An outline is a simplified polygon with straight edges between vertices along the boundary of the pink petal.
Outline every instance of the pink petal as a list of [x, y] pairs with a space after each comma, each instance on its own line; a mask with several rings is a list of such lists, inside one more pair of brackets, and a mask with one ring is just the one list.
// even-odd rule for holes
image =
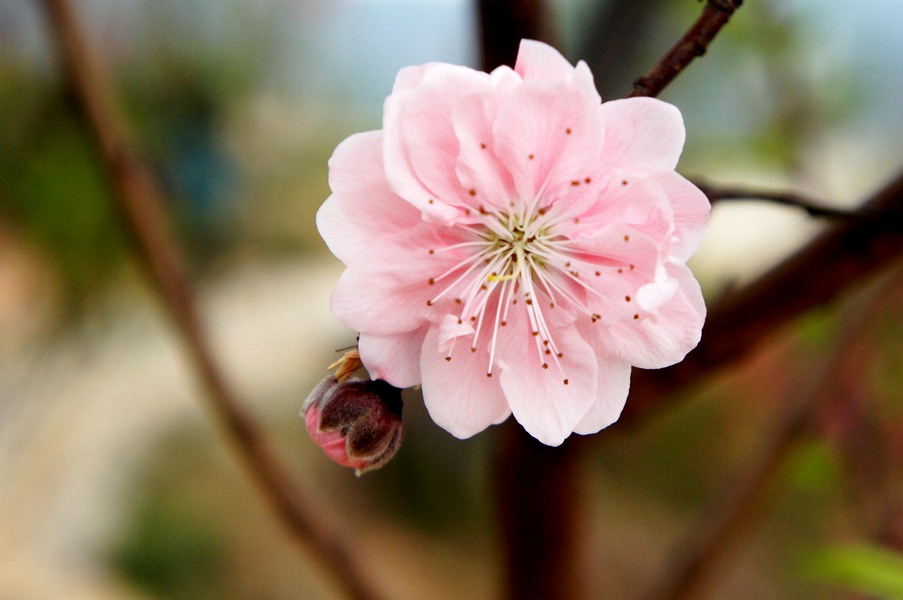
[[366, 270], [348, 268], [341, 276], [330, 298], [330, 310], [333, 315], [352, 330], [380, 335], [393, 335], [403, 333], [417, 328], [432, 316], [431, 307], [425, 305], [430, 296], [429, 290], [421, 282], [407, 282], [401, 283], [377, 276]]
[[666, 268], [667, 274], [678, 283], [679, 288], [671, 299], [650, 313], [638, 308], [639, 320], [624, 320], [613, 325], [607, 332], [608, 340], [606, 346], [614, 351], [621, 359], [641, 368], [662, 368], [680, 361], [698, 344], [705, 315], [705, 308], [700, 288], [689, 269], [685, 265], [669, 264]]
[[470, 207], [475, 210], [484, 205], [502, 210], [507, 209], [509, 200], [515, 198], [515, 186], [510, 174], [503, 164], [495, 154], [493, 142], [492, 124], [496, 116], [497, 105], [488, 95], [475, 95], [458, 102], [452, 115], [455, 132], [459, 143], [459, 151], [457, 159], [456, 174], [463, 187], [474, 193]]
[[685, 131], [681, 114], [676, 107], [653, 98], [629, 98], [602, 103], [602, 112], [605, 125], [605, 142], [602, 156], [605, 163], [610, 169], [621, 170], [628, 174], [645, 175], [673, 170], [676, 165], [684, 143]]
[[523, 79], [535, 79], [558, 80], [565, 79], [573, 74], [574, 68], [555, 48], [543, 42], [525, 39], [521, 41], [514, 69]]
[[331, 310], [333, 315], [355, 331], [382, 335], [399, 334], [417, 329], [424, 321], [437, 320], [448, 312], [443, 306], [454, 301], [450, 294], [444, 301], [431, 305], [426, 304], [438, 293], [435, 287], [428, 284], [429, 279], [440, 274], [460, 260], [455, 252], [429, 254], [429, 249], [440, 247], [445, 244], [431, 225], [421, 222], [416, 227], [393, 236], [385, 236], [365, 254], [357, 255], [340, 278], [331, 296]]
[[338, 146], [329, 162], [329, 183], [333, 193], [317, 212], [317, 227], [333, 254], [347, 264], [357, 255], [367, 252], [380, 237], [397, 233], [416, 226], [421, 220], [419, 212], [392, 192], [385, 178], [382, 157], [382, 131], [373, 131], [352, 135]]
[[464, 67], [438, 64], [425, 71], [422, 80], [416, 88], [392, 95], [386, 100], [384, 116], [386, 174], [392, 188], [395, 192], [423, 212], [427, 221], [447, 223], [459, 213], [456, 207], [465, 206], [467, 191], [455, 177], [455, 163], [459, 148], [451, 118], [455, 105], [463, 98], [492, 90], [493, 84], [491, 76]]
[[591, 235], [579, 238], [573, 245], [574, 251], [601, 263], [612, 263], [611, 269], [601, 271], [599, 276], [589, 277], [593, 261], [587, 260], [586, 265], [580, 270], [583, 283], [598, 289], [599, 295], [604, 296], [620, 295], [621, 286], [629, 284], [633, 290], [654, 279], [659, 258], [659, 242], [634, 226], [625, 224], [613, 224], [599, 227]]
[[599, 105], [592, 101], [580, 86], [563, 82], [532, 80], [515, 87], [506, 97], [501, 99], [497, 117], [493, 125], [494, 154], [506, 165], [514, 180], [518, 195], [523, 202], [531, 202], [541, 194], [546, 199], [560, 199], [570, 190], [573, 181], [582, 181], [598, 168], [603, 139], [604, 127]]
[[[511, 310], [504, 337], [499, 340], [497, 361], [501, 369], [501, 385], [515, 418], [533, 436], [546, 445], [559, 446], [573, 431], [592, 405], [596, 397], [598, 380], [598, 363], [591, 347], [579, 334], [571, 319], [560, 310], [550, 309], [543, 313], [550, 326], [554, 343], [563, 357], [546, 356], [538, 349], [524, 310]], [[548, 368], [541, 367], [544, 361]]]
[[638, 289], [636, 295], [638, 305], [645, 311], [653, 312], [657, 311], [659, 307], [672, 299], [679, 288], [678, 282], [674, 279], [666, 279], [664, 280], [645, 284]]
[[411, 90], [417, 87], [422, 81], [428, 71], [438, 67], [439, 63], [434, 62], [420, 65], [404, 67], [397, 74], [393, 85], [392, 94], [398, 93]]
[[685, 262], [698, 248], [701, 243], [706, 231], [711, 207], [709, 200], [697, 187], [676, 172], [664, 172], [651, 177], [661, 188], [670, 200], [673, 210], [675, 228], [671, 238], [670, 252], [674, 257]]
[[674, 228], [674, 216], [669, 198], [655, 180], [641, 177], [633, 177], [629, 179], [620, 179], [610, 182], [605, 192], [600, 195], [592, 206], [587, 207], [584, 213], [580, 215], [580, 231], [596, 233], [600, 228], [616, 224], [625, 224], [660, 243], [669, 240]]
[[598, 362], [598, 381], [596, 398], [591, 407], [574, 429], [575, 433], [586, 435], [595, 433], [617, 421], [624, 406], [629, 392], [631, 368], [629, 364], [618, 362], [614, 362], [600, 358]]
[[468, 343], [458, 342], [449, 362], [439, 347], [438, 328], [432, 327], [427, 334], [422, 347], [421, 361], [424, 401], [431, 418], [439, 425], [458, 438], [467, 438], [483, 430], [490, 425], [501, 422], [511, 413], [496, 376], [486, 377], [489, 355], [483, 348], [471, 353]]
[[429, 325], [424, 324], [417, 330], [394, 335], [361, 334], [357, 345], [362, 361], [373, 379], [381, 379], [399, 388], [406, 388], [419, 384], [421, 380], [420, 371], [420, 351]]
[[447, 314], [441, 321], [439, 325], [439, 348], [440, 352], [445, 353], [450, 352], [454, 342], [460, 337], [474, 334], [474, 328], [468, 323], [463, 322], [457, 315]]

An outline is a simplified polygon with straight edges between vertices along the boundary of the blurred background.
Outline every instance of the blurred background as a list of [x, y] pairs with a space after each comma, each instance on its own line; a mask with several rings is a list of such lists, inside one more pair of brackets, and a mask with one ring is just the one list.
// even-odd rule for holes
[[[361, 479], [329, 462], [308, 440], [297, 411], [335, 353], [355, 338], [328, 314], [328, 293], [342, 270], [315, 232], [314, 213], [328, 194], [326, 162], [336, 145], [353, 132], [379, 128], [383, 102], [400, 67], [431, 61], [479, 65], [476, 6], [463, 0], [84, 0], [74, 3], [81, 24], [111, 72], [138, 146], [165, 191], [200, 294], [204, 321], [226, 375], [326, 514], [351, 524], [367, 571], [392, 598], [489, 598], [496, 594], [499, 559], [490, 483], [493, 430], [461, 443], [431, 423], [415, 395], [406, 404], [406, 446], [387, 468]], [[115, 219], [102, 170], [64, 92], [46, 19], [35, 1], [0, 0], [0, 600], [119, 598], [334, 598], [330, 585], [280, 531], [209, 417], [171, 324], [147, 287]], [[639, 429], [603, 432], [583, 471], [585, 597], [634, 598], [645, 593], [701, 517], [763, 454], [762, 447], [790, 407], [818, 392], [831, 397], [783, 455], [747, 528], [720, 563], [711, 598], [846, 598], [821, 550], [841, 544], [879, 541], [903, 549], [903, 499], [897, 477], [903, 457], [903, 301], [880, 286], [901, 276], [898, 268], [791, 327], [746, 361]], [[764, 0], [745, 4], [700, 62], [695, 63], [661, 96], [682, 110], [689, 133], [679, 172], [712, 183], [736, 183], [804, 192], [830, 206], [852, 207], [901, 168], [903, 131], [903, 4], [897, 0]], [[604, 98], [616, 98], [674, 42], [700, 12], [698, 1], [556, 0], [548, 15], [566, 57], [590, 63]], [[692, 264], [710, 301], [766, 269], [824, 226], [799, 211], [755, 202], [716, 207], [710, 234]], [[817, 374], [837, 376], [829, 395]], [[839, 389], [857, 402], [831, 402]]]

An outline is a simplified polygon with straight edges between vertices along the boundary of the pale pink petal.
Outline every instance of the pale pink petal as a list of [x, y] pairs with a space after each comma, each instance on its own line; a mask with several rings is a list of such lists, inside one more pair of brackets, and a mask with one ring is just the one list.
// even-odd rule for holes
[[428, 284], [429, 279], [441, 273], [458, 261], [458, 255], [454, 252], [430, 254], [428, 249], [439, 247], [443, 242], [431, 225], [421, 222], [416, 227], [392, 236], [385, 236], [365, 254], [357, 255], [340, 278], [331, 296], [331, 312], [352, 330], [383, 335], [396, 334], [416, 329], [425, 321], [439, 318], [448, 311], [440, 312], [445, 304], [452, 302], [452, 297], [431, 306], [427, 304], [437, 294], [437, 290]]
[[[593, 234], [579, 239], [574, 245], [574, 251], [592, 260], [586, 260], [580, 270], [582, 281], [587, 285], [597, 289], [598, 294], [605, 296], [614, 296], [620, 294], [621, 285], [627, 282], [637, 287], [654, 280], [659, 257], [659, 242], [634, 226], [626, 224], [612, 224], [599, 227]], [[597, 275], [591, 271], [594, 265], [605, 265]]]
[[676, 258], [685, 262], [698, 248], [705, 234], [707, 228], [711, 206], [707, 197], [694, 185], [676, 172], [671, 171], [654, 175], [652, 179], [660, 186], [669, 199], [673, 207], [674, 223], [675, 227], [670, 246], [670, 252]]
[[585, 91], [578, 86], [566, 83], [531, 80], [523, 83], [502, 99], [493, 128], [494, 153], [505, 164], [512, 176], [521, 202], [531, 203], [540, 198], [561, 199], [574, 183], [582, 181], [597, 169], [602, 146], [604, 126], [600, 107], [589, 99]]
[[430, 299], [431, 293], [421, 282], [409, 281], [402, 283], [374, 275], [365, 270], [349, 268], [344, 271], [331, 295], [330, 302], [330, 310], [333, 315], [352, 330], [380, 335], [393, 335], [416, 329], [433, 315], [432, 308], [426, 305], [426, 301]]
[[638, 308], [639, 319], [622, 321], [613, 325], [607, 332], [610, 341], [606, 344], [621, 359], [641, 368], [662, 368], [680, 361], [698, 344], [705, 315], [705, 307], [699, 286], [687, 267], [683, 265], [669, 264], [667, 268], [667, 274], [679, 284], [679, 289], [670, 300], [653, 312], [647, 312]]
[[590, 345], [581, 337], [575, 326], [563, 326], [568, 321], [573, 322], [573, 318], [559, 310], [550, 309], [544, 314], [552, 328], [554, 344], [562, 356], [546, 355], [537, 348], [526, 314], [521, 310], [511, 310], [504, 337], [499, 340], [497, 361], [501, 369], [501, 385], [515, 418], [533, 436], [546, 445], [559, 446], [574, 430], [595, 400], [597, 391], [598, 367], [597, 360]]
[[420, 383], [420, 355], [422, 344], [429, 325], [425, 324], [416, 330], [393, 335], [360, 334], [358, 348], [362, 362], [373, 379], [381, 379], [398, 388], [410, 387]]
[[458, 344], [449, 362], [446, 353], [440, 351], [437, 327], [433, 327], [427, 334], [422, 347], [421, 362], [424, 401], [431, 418], [439, 425], [458, 438], [467, 438], [504, 419], [511, 413], [497, 378], [487, 376], [488, 355], [484, 348], [472, 353], [468, 344]]
[[329, 183], [333, 193], [318, 211], [316, 219], [318, 229], [332, 252], [341, 260], [347, 263], [356, 255], [367, 252], [380, 237], [397, 233], [415, 226], [421, 221], [420, 212], [393, 193], [386, 182], [382, 159], [382, 131], [373, 131], [352, 135], [338, 146], [329, 162]]
[[440, 66], [440, 63], [433, 62], [420, 65], [404, 67], [399, 71], [393, 84], [392, 95], [407, 91], [414, 89], [422, 82], [425, 75], [429, 70]]
[[562, 80], [567, 78], [573, 74], [574, 68], [557, 50], [545, 43], [533, 40], [521, 40], [514, 69], [524, 80], [531, 79]]
[[602, 112], [605, 125], [605, 140], [602, 157], [603, 161], [610, 169], [623, 171], [628, 174], [645, 175], [673, 170], [676, 165], [684, 143], [685, 131], [681, 115], [677, 107], [652, 98], [630, 98], [602, 103]]
[[452, 121], [453, 109], [462, 98], [492, 90], [493, 82], [491, 76], [467, 68], [448, 65], [436, 65], [424, 73], [423, 79], [416, 88], [390, 96], [385, 103], [384, 123], [385, 137], [384, 149], [387, 180], [395, 192], [423, 212], [428, 221], [445, 223], [453, 219], [467, 202], [468, 190], [456, 179], [455, 164], [459, 148]]
[[624, 224], [659, 242], [668, 241], [674, 229], [674, 216], [670, 199], [655, 181], [641, 177], [633, 177], [628, 180], [619, 178], [608, 185], [604, 193], [600, 194], [592, 205], [586, 206], [580, 217], [579, 237], [589, 234], [596, 235], [599, 229], [614, 224]]
[[645, 311], [654, 312], [661, 306], [672, 299], [680, 287], [676, 279], [666, 279], [665, 280], [648, 283], [640, 287], [637, 291], [637, 304]]
[[595, 433], [617, 421], [627, 399], [630, 385], [631, 365], [621, 362], [615, 362], [600, 358], [598, 364], [599, 374], [596, 397], [594, 402], [588, 411], [574, 429], [575, 433], [586, 435]]
[[496, 155], [493, 143], [492, 124], [495, 120], [497, 107], [492, 96], [482, 94], [463, 99], [456, 105], [452, 116], [454, 128], [459, 144], [456, 172], [459, 181], [471, 197], [470, 208], [477, 209], [481, 206], [503, 210], [508, 208], [509, 201], [515, 198], [515, 188], [511, 175]]
[[460, 337], [474, 334], [474, 328], [468, 323], [463, 322], [459, 317], [451, 314], [446, 314], [439, 323], [439, 348], [440, 352], [446, 353], [450, 352], [454, 342]]

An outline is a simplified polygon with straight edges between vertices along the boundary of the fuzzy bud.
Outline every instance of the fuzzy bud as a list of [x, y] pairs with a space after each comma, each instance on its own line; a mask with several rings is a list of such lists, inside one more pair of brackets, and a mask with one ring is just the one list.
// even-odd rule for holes
[[320, 382], [309, 395], [303, 406], [302, 411], [308, 431], [312, 439], [332, 460], [341, 465], [353, 468], [358, 475], [381, 467], [393, 457], [400, 447], [403, 435], [401, 390], [381, 380], [347, 380], [340, 382], [335, 377], [329, 377]]

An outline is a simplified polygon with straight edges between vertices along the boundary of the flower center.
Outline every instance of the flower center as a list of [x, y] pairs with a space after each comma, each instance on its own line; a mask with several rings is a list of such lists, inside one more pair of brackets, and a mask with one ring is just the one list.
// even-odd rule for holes
[[[481, 345], [489, 350], [487, 377], [491, 377], [501, 328], [507, 327], [510, 310], [522, 310], [526, 315], [542, 367], [547, 370], [551, 364], [559, 365], [563, 355], [558, 349], [543, 310], [555, 309], [557, 297], [562, 296], [574, 301], [573, 295], [556, 282], [562, 264], [567, 264], [569, 242], [565, 236], [556, 234], [554, 222], [547, 217], [544, 209], [513, 209], [508, 212], [491, 212], [481, 209], [482, 218], [476, 224], [454, 226], [466, 231], [468, 240], [429, 252], [462, 251], [462, 260], [443, 273], [429, 280], [429, 284], [445, 283], [440, 292], [426, 303], [431, 306], [443, 298], [453, 294], [458, 328], [446, 354], [446, 360], [450, 361], [459, 339], [470, 336], [470, 352], [476, 352]], [[574, 272], [567, 277], [574, 278]]]

